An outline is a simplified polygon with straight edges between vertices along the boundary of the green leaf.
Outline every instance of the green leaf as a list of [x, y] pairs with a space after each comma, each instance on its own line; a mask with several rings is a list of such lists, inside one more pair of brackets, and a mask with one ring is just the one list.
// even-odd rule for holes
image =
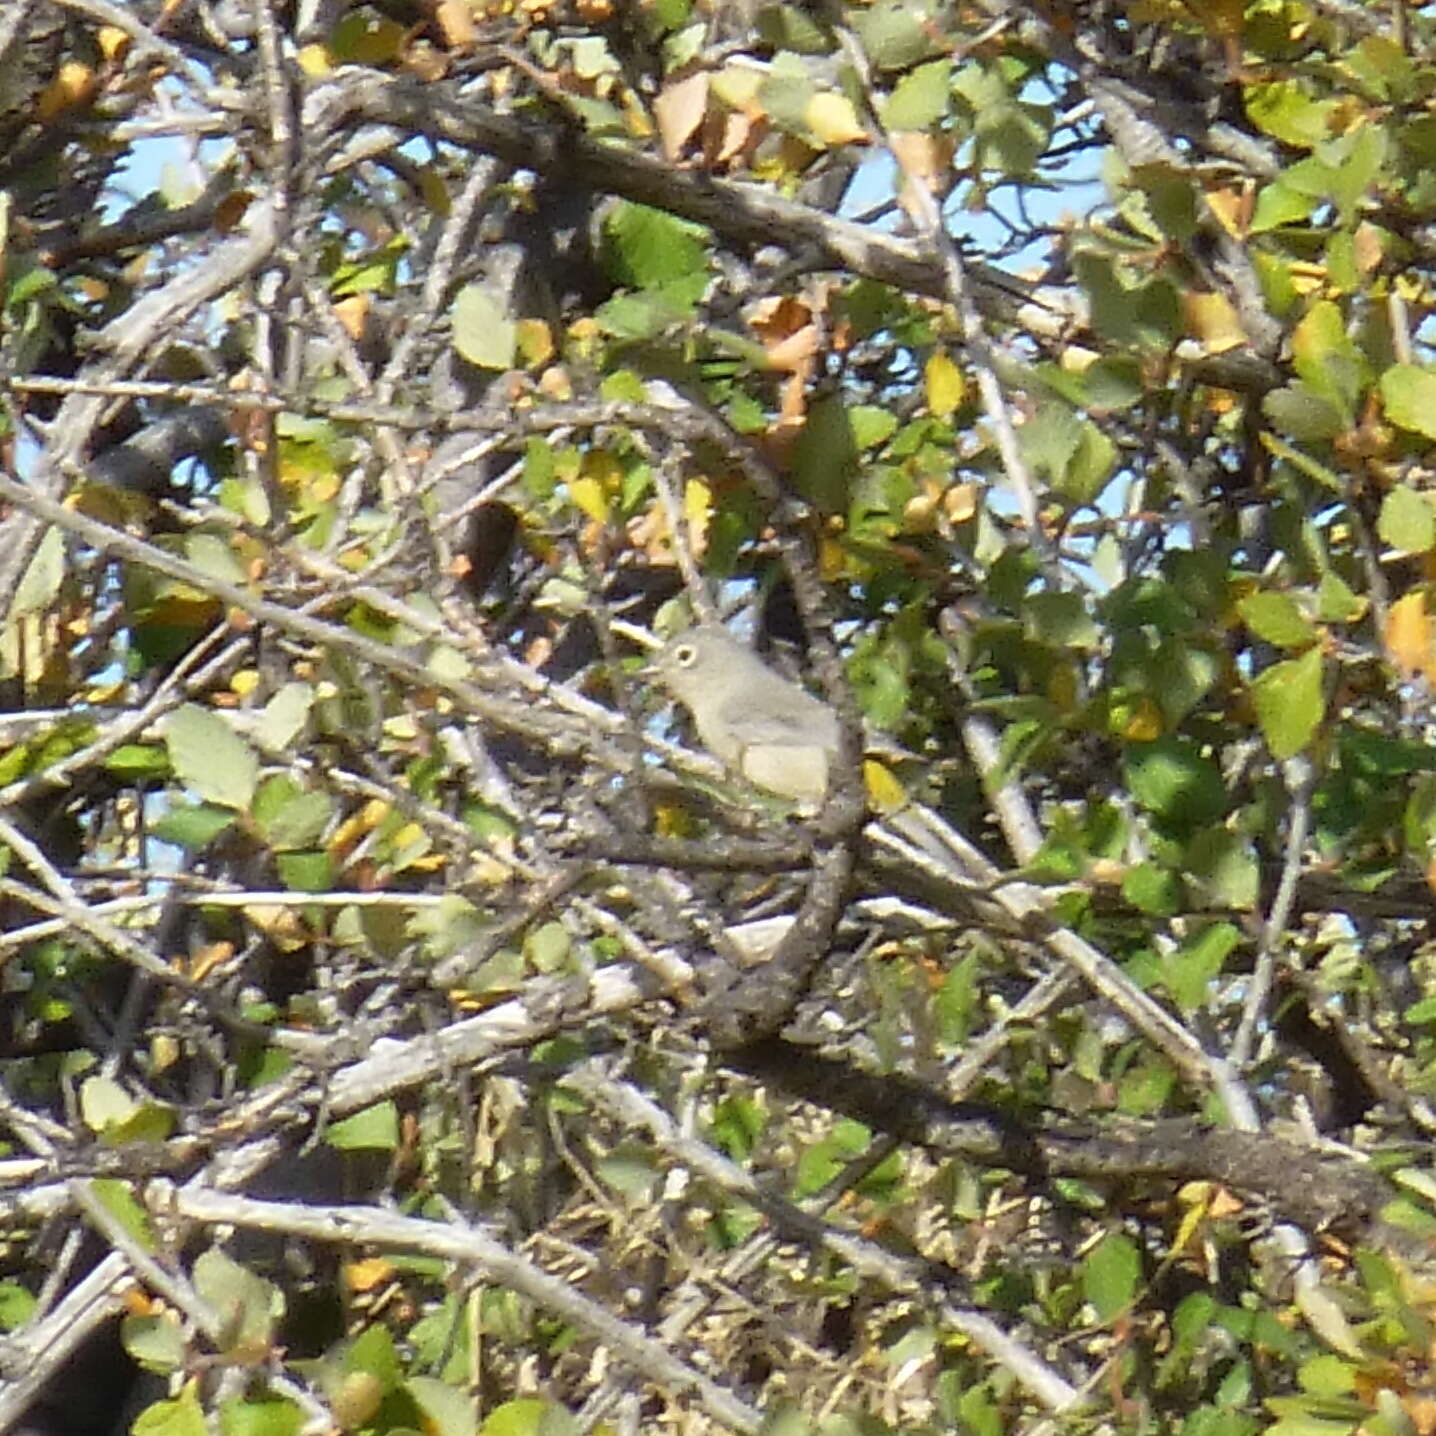
[[854, 442], [859, 450], [867, 450], [876, 447], [890, 439], [898, 427], [898, 418], [891, 410], [871, 405], [856, 405], [847, 412]]
[[465, 359], [480, 368], [505, 371], [513, 366], [517, 349], [517, 326], [509, 310], [507, 294], [500, 293], [488, 283], [476, 282], [465, 286], [455, 298], [451, 312], [453, 347]]
[[172, 772], [167, 752], [158, 746], [141, 744], [124, 744], [112, 751], [105, 760], [105, 770], [130, 780], [165, 776]]
[[1099, 1322], [1109, 1322], [1131, 1306], [1136, 1297], [1140, 1275], [1140, 1254], [1131, 1239], [1120, 1233], [1110, 1233], [1084, 1257], [1081, 1273], [1084, 1297], [1095, 1308]]
[[1382, 503], [1378, 519], [1378, 533], [1382, 541], [1394, 549], [1407, 553], [1426, 553], [1436, 546], [1436, 512], [1427, 496], [1402, 483], [1388, 491]]
[[304, 1425], [305, 1414], [297, 1404], [284, 1398], [270, 1396], [235, 1397], [222, 1403], [220, 1410], [220, 1427], [222, 1436], [298, 1436]]
[[893, 89], [883, 109], [884, 124], [889, 130], [910, 131], [925, 130], [947, 116], [950, 108], [951, 64], [946, 58], [919, 65], [901, 78]]
[[326, 893], [332, 891], [334, 886], [333, 864], [328, 852], [308, 850], [278, 853], [276, 857], [276, 868], [283, 883], [289, 891], [299, 892]]
[[176, 1399], [156, 1402], [140, 1413], [131, 1426], [132, 1436], [208, 1436], [204, 1415], [198, 1399], [196, 1381], [190, 1380]]
[[616, 281], [642, 290], [698, 275], [707, 283], [707, 231], [701, 227], [654, 208], [625, 201], [617, 205], [604, 221], [607, 261]]
[[135, 1197], [130, 1184], [122, 1180], [110, 1178], [95, 1178], [90, 1183], [90, 1191], [144, 1251], [152, 1254], [160, 1251], [160, 1242], [151, 1225], [148, 1212]]
[[562, 923], [554, 921], [542, 925], [529, 934], [524, 942], [523, 949], [526, 961], [538, 972], [548, 974], [560, 971], [569, 965], [573, 950], [572, 936]]
[[293, 779], [286, 774], [266, 780], [257, 792], [254, 803], [254, 818], [269, 845], [276, 850], [291, 850], [309, 847], [317, 842], [327, 827], [332, 816], [332, 802], [326, 793], [302, 791]]
[[425, 1417], [424, 1430], [427, 1436], [473, 1436], [478, 1429], [471, 1400], [465, 1392], [446, 1382], [427, 1376], [413, 1376], [407, 1381], [405, 1388]]
[[538, 1398], [521, 1398], [501, 1404], [491, 1412], [481, 1427], [481, 1436], [579, 1436], [579, 1426], [572, 1414], [556, 1403]]
[[185, 543], [186, 556], [193, 565], [208, 576], [229, 584], [242, 585], [247, 581], [247, 573], [230, 544], [218, 534], [199, 532], [188, 536]]
[[1436, 440], [1436, 372], [1416, 365], [1398, 364], [1386, 370], [1381, 376], [1380, 388], [1387, 418], [1397, 426]]
[[1171, 916], [1181, 910], [1181, 891], [1179, 882], [1175, 874], [1153, 863], [1139, 863], [1123, 875], [1121, 891], [1125, 900], [1141, 911], [1156, 916]]
[[1026, 631], [1037, 641], [1057, 647], [1068, 648], [1095, 649], [1100, 641], [1100, 632], [1081, 594], [1073, 592], [1040, 592], [1032, 595], [1022, 604]]
[[1227, 796], [1218, 767], [1212, 760], [1201, 755], [1193, 745], [1175, 737], [1130, 746], [1124, 760], [1126, 779], [1135, 800], [1144, 808], [1159, 817], [1186, 827], [1200, 826], [1213, 820], [1226, 808]]
[[1313, 737], [1324, 713], [1323, 666], [1320, 648], [1314, 648], [1302, 656], [1275, 664], [1259, 676], [1252, 685], [1252, 700], [1263, 735], [1273, 755], [1281, 760], [1301, 751]]
[[1244, 911], [1254, 910], [1259, 896], [1260, 864], [1257, 852], [1250, 839], [1239, 832], [1213, 826], [1196, 832], [1183, 854], [1183, 876], [1206, 905]]
[[1330, 136], [1339, 103], [1333, 99], [1317, 100], [1307, 93], [1301, 82], [1294, 80], [1282, 80], [1270, 83], [1254, 83], [1244, 87], [1247, 114], [1260, 129], [1286, 144], [1311, 149]]
[[392, 1101], [384, 1100], [328, 1126], [324, 1134], [326, 1143], [338, 1150], [369, 1150], [392, 1151], [397, 1148], [399, 1141], [397, 1109]]
[[672, 295], [666, 290], [655, 289], [636, 293], [620, 293], [600, 306], [593, 315], [602, 332], [618, 339], [632, 341], [656, 338], [691, 316], [695, 295], [680, 303], [683, 295]]
[[1345, 581], [1333, 571], [1328, 570], [1322, 577], [1316, 594], [1316, 616], [1319, 621], [1327, 623], [1343, 623], [1356, 621], [1364, 615], [1368, 606], [1367, 600], [1355, 593]]
[[1117, 467], [1118, 453], [1116, 443], [1092, 421], [1083, 419], [1078, 443], [1065, 470], [1054, 482], [1054, 491], [1073, 508], [1094, 504], [1106, 488]]
[[859, 452], [847, 409], [838, 395], [829, 395], [815, 402], [794, 445], [792, 464], [793, 479], [799, 493], [821, 512], [827, 514], [842, 512], [846, 508], [849, 486], [857, 471]]
[[58, 595], [64, 572], [64, 543], [62, 530], [52, 525], [46, 529], [40, 543], [25, 570], [10, 606], [9, 615], [10, 620], [46, 609]]
[[14, 1280], [0, 1281], [0, 1330], [12, 1331], [24, 1325], [32, 1318], [37, 1306], [37, 1299], [27, 1289]]
[[1317, 197], [1291, 184], [1288, 177], [1281, 177], [1262, 187], [1259, 192], [1249, 229], [1252, 234], [1264, 233], [1286, 224], [1305, 222], [1309, 219], [1318, 202]]
[[232, 812], [206, 805], [177, 805], [159, 819], [151, 829], [152, 835], [161, 841], [193, 851], [200, 851], [235, 823], [235, 816]]
[[264, 747], [273, 751], [286, 751], [303, 730], [316, 695], [311, 684], [291, 681], [283, 685], [264, 705], [256, 731], [256, 739]]
[[121, 1324], [121, 1341], [128, 1354], [148, 1371], [164, 1374], [177, 1370], [184, 1364], [188, 1347], [176, 1313], [162, 1312], [151, 1316], [126, 1315]]
[[193, 1275], [196, 1289], [221, 1319], [220, 1348], [242, 1358], [253, 1360], [269, 1351], [279, 1319], [284, 1311], [285, 1301], [279, 1288], [241, 1265], [219, 1248], [211, 1247], [199, 1255], [194, 1264]]
[[744, 1162], [750, 1157], [767, 1125], [767, 1111], [761, 1103], [747, 1096], [731, 1095], [719, 1100], [715, 1107], [710, 1127], [710, 1135], [733, 1161]]
[[1291, 338], [1293, 367], [1310, 390], [1329, 399], [1342, 411], [1348, 427], [1354, 422], [1355, 408], [1371, 378], [1370, 366], [1348, 333], [1346, 319], [1340, 307], [1331, 301], [1317, 301], [1296, 325]]
[[1257, 637], [1283, 648], [1305, 647], [1316, 639], [1317, 631], [1307, 619], [1293, 598], [1289, 594], [1277, 592], [1258, 592], [1243, 599], [1238, 606], [1243, 621]]
[[1241, 932], [1229, 922], [1212, 923], [1194, 936], [1187, 938], [1166, 963], [1166, 984], [1173, 998], [1186, 1016], [1206, 1005], [1211, 982], [1222, 970], [1225, 960], [1241, 941]]
[[880, 0], [869, 8], [856, 8], [848, 19], [856, 33], [870, 62], [876, 70], [908, 70], [932, 55], [938, 47], [938, 30], [932, 23], [931, 5], [910, 0]]
[[1303, 1362], [1297, 1372], [1297, 1379], [1302, 1389], [1314, 1395], [1328, 1397], [1349, 1395], [1356, 1389], [1358, 1370], [1352, 1363], [1333, 1353], [1322, 1353]]
[[186, 704], [169, 715], [163, 726], [163, 735], [176, 777], [206, 802], [244, 811], [252, 800], [259, 772], [258, 760], [248, 744], [216, 713], [192, 704]]

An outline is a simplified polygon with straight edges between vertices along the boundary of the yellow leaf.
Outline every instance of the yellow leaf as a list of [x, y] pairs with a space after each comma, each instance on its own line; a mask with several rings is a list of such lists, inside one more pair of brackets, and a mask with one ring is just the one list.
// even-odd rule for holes
[[661, 837], [691, 837], [697, 829], [691, 814], [681, 804], [657, 804], [654, 811], [655, 830]]
[[520, 319], [516, 326], [516, 345], [519, 356], [526, 368], [536, 368], [546, 363], [554, 354], [554, 342], [552, 329], [545, 320], [534, 318]]
[[301, 70], [308, 77], [314, 79], [322, 78], [332, 72], [334, 65], [326, 47], [318, 42], [304, 45], [299, 51], [297, 57]]
[[1153, 700], [1144, 695], [1136, 699], [1114, 704], [1111, 715], [1114, 729], [1118, 735], [1128, 740], [1142, 742], [1153, 741], [1162, 735], [1164, 727], [1159, 709]]
[[695, 557], [700, 557], [706, 547], [706, 538], [712, 511], [712, 500], [710, 488], [703, 480], [689, 479], [685, 486], [683, 502], [683, 514], [687, 530], [690, 549]]
[[847, 556], [843, 546], [830, 535], [825, 535], [820, 539], [818, 556], [821, 575], [827, 581], [837, 580], [847, 571]]
[[713, 95], [732, 110], [746, 111], [756, 107], [758, 94], [763, 78], [762, 73], [757, 67], [750, 65], [733, 65], [711, 76], [711, 87]]
[[926, 364], [924, 373], [925, 391], [929, 409], [935, 416], [946, 417], [954, 412], [963, 399], [966, 386], [962, 372], [947, 352], [940, 350], [931, 355]]
[[882, 762], [869, 758], [864, 760], [863, 769], [865, 785], [870, 805], [876, 812], [885, 814], [895, 812], [907, 805], [908, 797], [899, 779]]
[[607, 523], [609, 515], [608, 503], [602, 483], [592, 477], [582, 477], [571, 480], [568, 485], [570, 498], [577, 508], [588, 517], [599, 523]]
[[827, 146], [851, 143], [865, 143], [868, 138], [867, 130], [862, 124], [852, 103], [844, 96], [835, 92], [815, 94], [805, 108], [804, 119], [813, 136]]

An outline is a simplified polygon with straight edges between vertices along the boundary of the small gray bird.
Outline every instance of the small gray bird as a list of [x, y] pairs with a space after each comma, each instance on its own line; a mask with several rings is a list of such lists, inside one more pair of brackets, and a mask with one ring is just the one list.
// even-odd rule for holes
[[714, 755], [759, 787], [813, 808], [823, 803], [839, 744], [839, 724], [833, 708], [769, 668], [745, 646], [717, 625], [700, 625], [678, 635], [664, 647], [652, 668], [661, 683], [691, 713], [700, 740]]

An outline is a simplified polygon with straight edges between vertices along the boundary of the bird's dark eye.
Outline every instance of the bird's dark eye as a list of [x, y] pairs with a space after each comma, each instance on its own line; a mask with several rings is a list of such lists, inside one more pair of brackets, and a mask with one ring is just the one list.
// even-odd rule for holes
[[688, 667], [696, 660], [697, 652], [695, 647], [689, 643], [676, 648], [674, 655], [676, 663], [683, 667]]

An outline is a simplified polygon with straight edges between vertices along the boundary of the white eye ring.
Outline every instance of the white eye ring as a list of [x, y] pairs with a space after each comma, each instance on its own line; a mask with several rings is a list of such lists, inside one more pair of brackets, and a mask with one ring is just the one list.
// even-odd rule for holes
[[674, 660], [681, 667], [690, 667], [697, 658], [697, 648], [691, 644], [684, 644], [674, 650]]

